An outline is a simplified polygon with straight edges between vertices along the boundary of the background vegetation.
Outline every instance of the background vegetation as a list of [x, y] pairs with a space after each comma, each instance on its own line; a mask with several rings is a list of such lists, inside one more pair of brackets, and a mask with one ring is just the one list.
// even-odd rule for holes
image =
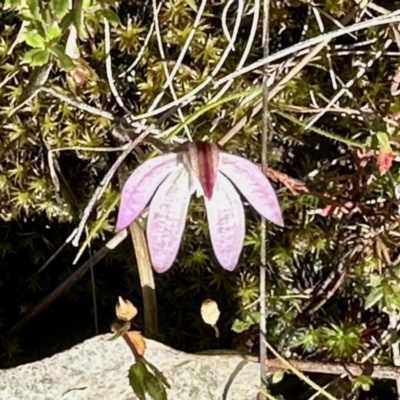
[[[74, 1], [72, 6], [65, 0], [9, 0], [0, 9], [0, 366], [10, 367], [55, 353], [94, 335], [93, 280], [88, 273], [40, 315], [11, 334], [9, 330], [41, 300], [75, 271], [79, 264], [72, 264], [79, 249], [68, 243], [43, 271], [38, 271], [71, 234], [81, 219], [87, 203], [118, 156], [118, 151], [100, 152], [83, 148], [110, 149], [121, 145], [113, 128], [123, 120], [147, 112], [160, 92], [164, 93], [158, 107], [184, 96], [212, 75], [215, 81], [235, 71], [250, 45], [245, 66], [262, 58], [262, 17], [257, 23], [255, 37], [250, 39], [257, 2], [198, 1], [168, 0], [160, 4], [148, 1]], [[371, 350], [375, 351], [370, 361], [392, 365], [400, 304], [400, 290], [398, 257], [400, 176], [396, 157], [400, 141], [397, 116], [400, 106], [396, 85], [399, 56], [396, 24], [375, 26], [333, 39], [285, 84], [278, 84], [305, 55], [298, 52], [268, 65], [272, 88], [280, 88], [270, 101], [271, 123], [268, 144], [268, 162], [285, 218], [284, 230], [268, 224], [267, 244], [268, 260], [268, 341], [286, 356], [325, 361], [362, 362]], [[179, 258], [170, 272], [156, 277], [160, 332], [165, 343], [185, 351], [226, 348], [257, 352], [258, 289], [260, 222], [254, 211], [247, 208], [247, 234], [240, 265], [233, 274], [222, 270], [213, 258], [203, 205], [200, 201], [192, 203]], [[244, 117], [247, 122], [225, 144], [224, 149], [260, 163], [262, 112], [254, 112], [260, 96], [243, 96], [207, 111], [173, 138], [162, 134], [213, 101], [221, 88], [208, 86], [178, 112], [176, 107], [141, 121], [159, 130], [158, 138], [169, 147], [187, 139], [218, 141]], [[307, 1], [271, 1], [270, 30], [271, 54], [321, 33], [321, 23], [327, 32], [337, 29], [338, 20], [349, 26], [397, 9], [400, 4], [394, 1], [325, 0], [314, 6]], [[109, 332], [118, 294], [141, 306], [141, 290], [131, 240], [126, 240], [93, 268], [99, 332]], [[90, 215], [80, 245], [91, 231], [95, 233], [80, 262], [90, 257], [113, 236], [120, 188], [116, 174]], [[384, 384], [386, 392], [364, 392], [371, 382], [364, 377], [331, 386], [338, 399], [352, 392], [352, 398], [389, 398], [394, 388]], [[219, 324], [221, 339], [200, 319], [200, 304], [210, 296], [218, 302], [221, 313]], [[225, 95], [241, 92], [262, 85], [262, 68], [234, 78]], [[39, 89], [42, 85], [77, 101], [111, 113], [114, 119], [88, 112]], [[108, 24], [114, 83], [127, 110], [122, 109], [111, 91], [105, 68]], [[135, 149], [126, 159], [125, 169], [132, 169], [152, 154], [153, 147], [146, 142]], [[310, 128], [304, 127], [325, 107], [344, 84], [347, 90]], [[239, 17], [239, 25], [234, 45], [224, 63], [220, 65]], [[171, 88], [162, 88], [177, 62], [179, 66]], [[190, 34], [194, 35], [180, 62], [179, 57]], [[280, 392], [285, 400], [294, 395]]]

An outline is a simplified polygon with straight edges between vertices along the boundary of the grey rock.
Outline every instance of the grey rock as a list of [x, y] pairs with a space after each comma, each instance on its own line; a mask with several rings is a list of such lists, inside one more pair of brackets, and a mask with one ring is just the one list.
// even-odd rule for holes
[[[88, 340], [66, 351], [40, 361], [6, 370], [0, 370], [0, 400], [137, 400], [128, 382], [128, 371], [134, 360], [132, 353], [122, 338], [110, 342], [111, 335], [102, 335]], [[168, 391], [168, 400], [254, 400], [258, 394], [259, 376], [259, 364], [245, 361], [240, 355], [194, 355], [178, 351], [152, 340], [146, 339], [147, 349], [145, 357], [165, 375], [171, 387]]]

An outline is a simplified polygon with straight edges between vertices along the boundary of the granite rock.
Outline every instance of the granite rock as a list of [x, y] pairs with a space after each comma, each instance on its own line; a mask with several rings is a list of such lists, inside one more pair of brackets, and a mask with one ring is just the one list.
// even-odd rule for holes
[[[88, 340], [66, 351], [36, 362], [5, 370], [0, 370], [0, 400], [137, 400], [128, 382], [128, 371], [135, 359], [122, 338], [110, 342], [111, 335], [102, 335]], [[259, 381], [259, 365], [245, 360], [239, 355], [194, 355], [175, 350], [158, 342], [147, 339], [146, 359], [156, 366], [166, 377], [171, 387], [168, 391], [168, 400], [253, 400], [257, 397]]]

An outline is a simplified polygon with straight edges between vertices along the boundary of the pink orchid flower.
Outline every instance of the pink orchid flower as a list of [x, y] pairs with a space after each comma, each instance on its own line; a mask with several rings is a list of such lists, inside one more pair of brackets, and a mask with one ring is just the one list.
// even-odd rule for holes
[[260, 214], [273, 223], [283, 227], [281, 210], [275, 193], [270, 183], [258, 167], [246, 159], [220, 151], [216, 145], [203, 142], [189, 142], [179, 151], [154, 158], [145, 162], [136, 169], [128, 179], [123, 187], [117, 222], [117, 230], [122, 230], [131, 224], [141, 213], [146, 206], [150, 202], [146, 233], [153, 268], [160, 273], [167, 271], [172, 265], [178, 253], [185, 225], [191, 195], [195, 192], [204, 198], [212, 243], [215, 256], [224, 269], [233, 271], [237, 265], [245, 237], [245, 217], [242, 202], [237, 189]]

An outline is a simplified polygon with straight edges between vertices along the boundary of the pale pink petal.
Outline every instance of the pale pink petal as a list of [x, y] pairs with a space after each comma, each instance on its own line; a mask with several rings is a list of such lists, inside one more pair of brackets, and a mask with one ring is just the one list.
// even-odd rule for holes
[[226, 153], [221, 152], [219, 156], [219, 164], [218, 169], [231, 180], [234, 184], [253, 207], [258, 212], [268, 220], [280, 226], [284, 226], [282, 215], [278, 200], [273, 188], [269, 181], [257, 166], [244, 158]]
[[169, 154], [156, 157], [145, 162], [134, 171], [128, 179], [123, 187], [117, 221], [117, 230], [121, 230], [129, 226], [132, 221], [136, 219], [146, 206], [161, 183], [177, 166], [177, 154]]
[[189, 174], [183, 166], [182, 168], [171, 174], [160, 186], [151, 202], [150, 207], [147, 225], [147, 237], [152, 264], [154, 269], [160, 273], [164, 272], [172, 266], [178, 252], [185, 224], [190, 198]]
[[227, 270], [233, 271], [237, 265], [242, 248], [245, 234], [245, 220], [243, 207], [240, 197], [231, 182], [222, 174], [218, 172], [213, 195], [211, 199], [204, 198], [206, 207], [211, 239], [215, 255], [222, 267]]

